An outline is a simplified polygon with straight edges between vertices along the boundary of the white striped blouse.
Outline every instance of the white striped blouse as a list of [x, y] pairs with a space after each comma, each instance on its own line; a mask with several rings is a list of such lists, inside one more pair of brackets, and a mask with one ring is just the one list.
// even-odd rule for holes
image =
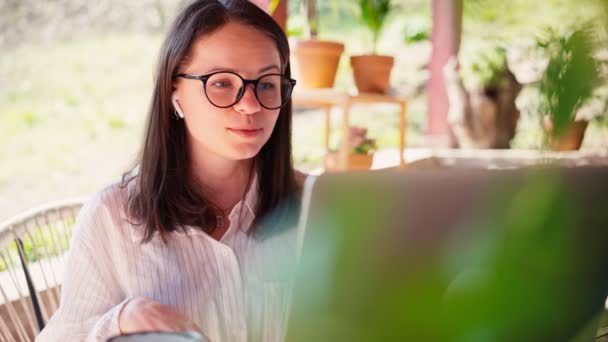
[[82, 209], [77, 219], [63, 281], [60, 306], [36, 341], [102, 341], [119, 334], [118, 314], [127, 301], [134, 296], [143, 296], [172, 307], [196, 323], [211, 341], [280, 341], [285, 339], [290, 292], [288, 276], [289, 261], [295, 248], [295, 229], [289, 229], [268, 239], [262, 240], [246, 232], [253, 220], [258, 188], [257, 176], [245, 198], [234, 207], [230, 215], [230, 226], [219, 242], [202, 231], [189, 227], [183, 232], [173, 232], [165, 245], [157, 235], [151, 242], [140, 244], [143, 234], [142, 227], [131, 225], [125, 218], [124, 204], [129, 190], [115, 184], [98, 193]]

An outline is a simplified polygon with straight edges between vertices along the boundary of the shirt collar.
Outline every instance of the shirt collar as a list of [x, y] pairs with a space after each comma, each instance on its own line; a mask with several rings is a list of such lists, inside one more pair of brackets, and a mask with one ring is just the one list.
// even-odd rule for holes
[[255, 215], [258, 203], [259, 197], [259, 183], [258, 185], [259, 180], [258, 175], [255, 170], [252, 177], [251, 183], [243, 201], [253, 218], [255, 218]]
[[[243, 199], [236, 204], [229, 215], [231, 226], [234, 224], [238, 224], [238, 228], [247, 233], [251, 226], [251, 224], [254, 220], [259, 197], [258, 194], [259, 185], [257, 172], [254, 171], [249, 188]], [[243, 217], [239, 217], [242, 213]]]

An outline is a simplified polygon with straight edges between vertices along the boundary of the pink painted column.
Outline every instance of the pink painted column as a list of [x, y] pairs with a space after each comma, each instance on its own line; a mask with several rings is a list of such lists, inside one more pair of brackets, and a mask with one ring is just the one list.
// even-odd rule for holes
[[[287, 0], [280, 0], [277, 6], [272, 15], [275, 20], [281, 27], [286, 32], [287, 14]], [[266, 11], [269, 11], [271, 6], [271, 0], [249, 0], [260, 7]]]
[[450, 56], [457, 55], [460, 45], [460, 40], [462, 28], [462, 0], [433, 0], [432, 5], [433, 20], [432, 33], [432, 52], [430, 65], [429, 67], [430, 77], [427, 88], [428, 102], [428, 116], [427, 133], [429, 137], [429, 144], [443, 146], [449, 145], [451, 141], [447, 119], [448, 107], [448, 100], [443, 77], [443, 68]]
[[266, 11], [268, 11], [268, 10], [270, 7], [271, 0], [250, 0], [250, 1]]
[[280, 25], [283, 30], [283, 31], [287, 32], [287, 14], [288, 16], [287, 6], [288, 0], [280, 0], [278, 5], [273, 14], [272, 15], [276, 22]]

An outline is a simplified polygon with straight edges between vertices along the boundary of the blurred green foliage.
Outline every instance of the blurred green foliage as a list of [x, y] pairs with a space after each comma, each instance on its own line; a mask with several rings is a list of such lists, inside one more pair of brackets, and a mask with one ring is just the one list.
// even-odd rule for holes
[[420, 20], [413, 18], [405, 23], [404, 30], [404, 40], [405, 44], [412, 44], [424, 41], [429, 41], [431, 33], [431, 28], [428, 20]]
[[470, 88], [483, 89], [497, 89], [505, 79], [505, 74], [508, 69], [506, 55], [506, 51], [504, 47], [499, 45], [491, 44], [471, 53], [463, 59], [463, 63], [462, 72], [465, 84]]

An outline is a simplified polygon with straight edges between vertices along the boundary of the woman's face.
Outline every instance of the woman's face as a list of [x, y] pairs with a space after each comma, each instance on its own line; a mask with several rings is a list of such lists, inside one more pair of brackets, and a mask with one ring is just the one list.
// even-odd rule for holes
[[[260, 105], [253, 91], [253, 85], [248, 85], [241, 99], [231, 107], [219, 108], [213, 105], [205, 95], [202, 82], [194, 79], [177, 78], [174, 83], [178, 103], [183, 112], [189, 143], [193, 152], [204, 158], [211, 154], [222, 159], [231, 160], [243, 160], [256, 156], [265, 143], [269, 140], [278, 117], [280, 109], [269, 110]], [[194, 41], [186, 61], [177, 73], [197, 75], [205, 75], [218, 71], [230, 71], [239, 75], [244, 79], [257, 79], [261, 76], [272, 73], [281, 73], [281, 65], [280, 56], [275, 42], [263, 33], [255, 29], [236, 23], [230, 22], [217, 30]], [[223, 82], [207, 83], [207, 92], [220, 91], [227, 85]]]

